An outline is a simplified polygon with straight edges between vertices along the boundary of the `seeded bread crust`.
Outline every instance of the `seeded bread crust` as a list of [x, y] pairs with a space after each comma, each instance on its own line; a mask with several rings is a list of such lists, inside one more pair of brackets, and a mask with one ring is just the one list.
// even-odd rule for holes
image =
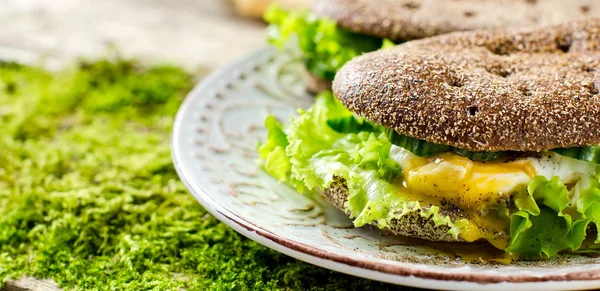
[[600, 17], [586, 21], [572, 22], [550, 27], [516, 31], [504, 30], [454, 33], [405, 43], [394, 48], [366, 54], [351, 61], [338, 72], [333, 84], [334, 93], [348, 109], [373, 122], [393, 129], [402, 134], [440, 144], [444, 144], [474, 151], [544, 151], [554, 149], [600, 144]]
[[[416, 212], [410, 212], [398, 219], [393, 219], [389, 224], [391, 233], [398, 235], [402, 235], [410, 237], [439, 242], [465, 242], [461, 237], [455, 238], [448, 233], [449, 227], [443, 225], [435, 226], [435, 223], [431, 220], [422, 217]], [[347, 200], [348, 196], [348, 190], [346, 182], [342, 179], [338, 179], [328, 188], [322, 192], [322, 196], [332, 205], [340, 210], [344, 211], [344, 204]]]
[[337, 22], [342, 27], [358, 33], [388, 38], [396, 41], [418, 39], [450, 32], [511, 27], [529, 27], [539, 25], [552, 25], [565, 22], [600, 16], [600, 2], [592, 0], [463, 0], [456, 1], [439, 0], [314, 0], [313, 4], [313, 12], [319, 16], [329, 18]]

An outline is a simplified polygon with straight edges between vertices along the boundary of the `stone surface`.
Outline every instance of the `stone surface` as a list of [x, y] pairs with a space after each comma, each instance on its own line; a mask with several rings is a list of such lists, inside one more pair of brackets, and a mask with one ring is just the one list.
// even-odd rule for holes
[[127, 57], [135, 57], [153, 63], [169, 62], [194, 69], [200, 66], [215, 67], [224, 65], [252, 51], [264, 46], [264, 24], [259, 21], [238, 18], [226, 0], [105, 0], [101, 1], [85, 0], [2, 0], [0, 11], [0, 59], [8, 59], [31, 63], [42, 61], [49, 66], [59, 66], [81, 56], [88, 57], [101, 57], [116, 51]]

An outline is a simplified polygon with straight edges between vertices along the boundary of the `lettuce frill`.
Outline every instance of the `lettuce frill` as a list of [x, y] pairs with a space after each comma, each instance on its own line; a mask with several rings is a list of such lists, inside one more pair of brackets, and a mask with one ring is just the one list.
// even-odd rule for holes
[[287, 11], [271, 6], [265, 14], [265, 20], [270, 23], [268, 30], [268, 42], [282, 49], [293, 37], [297, 37], [297, 44], [302, 52], [305, 64], [309, 72], [325, 80], [333, 80], [336, 73], [344, 64], [353, 58], [365, 52], [369, 52], [394, 45], [391, 41], [359, 34], [340, 28], [334, 21], [318, 17], [306, 11]]

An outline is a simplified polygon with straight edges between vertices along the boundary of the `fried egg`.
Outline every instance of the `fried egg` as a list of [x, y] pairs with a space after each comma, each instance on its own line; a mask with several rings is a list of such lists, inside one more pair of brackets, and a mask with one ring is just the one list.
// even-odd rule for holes
[[566, 185], [575, 183], [584, 175], [593, 175], [597, 172], [595, 164], [567, 157], [551, 152], [545, 153], [538, 157], [526, 157], [515, 160], [504, 161], [479, 162], [451, 153], [444, 153], [434, 157], [418, 157], [406, 149], [393, 145], [390, 151], [390, 157], [396, 161], [403, 170], [402, 181], [403, 188], [420, 197], [425, 197], [429, 202], [443, 199], [465, 209], [475, 208], [485, 204], [505, 199], [520, 187], [524, 187], [536, 176], [540, 175], [550, 179], [556, 176]]

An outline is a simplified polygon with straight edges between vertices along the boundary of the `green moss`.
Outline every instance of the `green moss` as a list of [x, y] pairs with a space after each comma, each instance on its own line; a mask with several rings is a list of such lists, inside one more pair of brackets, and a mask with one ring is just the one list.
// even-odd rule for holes
[[67, 289], [82, 290], [251, 290], [335, 290], [392, 289], [388, 285], [344, 275], [305, 264], [266, 248], [241, 236], [208, 214], [188, 193], [177, 177], [170, 160], [169, 137], [174, 115], [186, 92], [191, 88], [193, 81], [190, 75], [178, 68], [166, 66], [145, 68], [131, 61], [82, 62], [77, 68], [55, 73], [11, 63], [0, 63], [0, 284], [25, 274], [40, 278], [51, 278]]

